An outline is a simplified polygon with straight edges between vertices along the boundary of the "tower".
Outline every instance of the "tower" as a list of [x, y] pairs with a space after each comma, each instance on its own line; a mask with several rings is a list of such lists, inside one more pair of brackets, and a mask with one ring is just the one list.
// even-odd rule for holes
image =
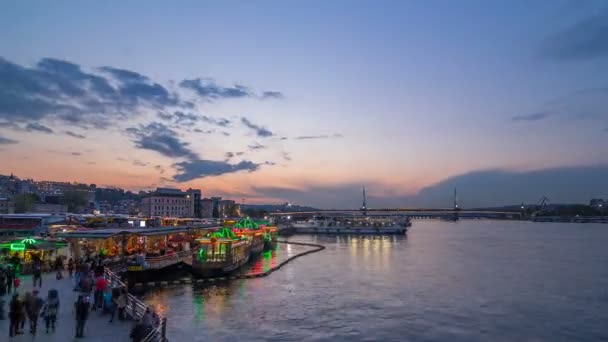
[[365, 216], [367, 213], [366, 199], [366, 195], [365, 186], [363, 186], [362, 193], [363, 197], [362, 206], [360, 210], [362, 211]]
[[453, 201], [454, 201], [453, 205], [453, 209], [455, 210], [459, 210], [458, 201], [457, 193], [457, 189], [455, 187], [454, 189], [454, 197]]

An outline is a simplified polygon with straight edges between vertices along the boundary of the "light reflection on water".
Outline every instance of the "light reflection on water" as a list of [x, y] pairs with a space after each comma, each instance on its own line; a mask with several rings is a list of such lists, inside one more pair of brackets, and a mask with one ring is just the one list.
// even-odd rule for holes
[[[608, 259], [608, 226], [590, 225], [484, 221], [462, 221], [455, 223], [431, 221], [415, 223], [407, 237], [295, 236], [292, 240], [325, 244], [326, 250], [299, 258], [267, 277], [198, 286], [184, 286], [155, 290], [146, 296], [148, 302], [165, 309], [169, 319], [168, 334], [172, 341], [338, 341], [342, 340], [415, 341], [504, 341], [535, 340], [539, 341], [608, 340], [605, 324], [608, 319], [608, 272], [605, 263]], [[277, 250], [263, 254], [247, 271], [266, 270], [301, 250], [301, 246], [280, 245]]]

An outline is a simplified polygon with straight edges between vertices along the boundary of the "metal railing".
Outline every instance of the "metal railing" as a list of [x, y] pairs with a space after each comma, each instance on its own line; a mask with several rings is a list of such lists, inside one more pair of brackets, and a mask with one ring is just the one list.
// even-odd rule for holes
[[[140, 320], [148, 308], [148, 306], [143, 301], [129, 293], [127, 293], [127, 302], [126, 313], [131, 316], [135, 320]], [[166, 342], [166, 327], [167, 321], [166, 317], [159, 315], [160, 321], [158, 325], [151, 330], [143, 340], [143, 342]], [[121, 280], [119, 276], [106, 267], [104, 271], [105, 278], [112, 287], [116, 287], [127, 288], [127, 285]]]
[[190, 257], [193, 251], [189, 250], [187, 251], [183, 251], [168, 255], [157, 257], [150, 258], [146, 258], [146, 262], [149, 264], [149, 268], [154, 269], [158, 269], [166, 267], [177, 263], [181, 261]]

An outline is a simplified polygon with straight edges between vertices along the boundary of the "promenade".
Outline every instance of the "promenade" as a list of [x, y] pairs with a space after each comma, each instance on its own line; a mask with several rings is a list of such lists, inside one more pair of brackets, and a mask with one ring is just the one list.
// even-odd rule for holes
[[[76, 322], [74, 318], [74, 303], [80, 293], [73, 290], [73, 281], [67, 277], [67, 271], [64, 271], [65, 278], [61, 280], [56, 280], [55, 273], [44, 274], [39, 294], [42, 299], [46, 299], [48, 290], [53, 288], [58, 290], [60, 301], [59, 315], [56, 324], [56, 332], [46, 334], [45, 320], [39, 317], [36, 337], [29, 334], [29, 321], [26, 320], [24, 334], [9, 338], [9, 318], [0, 321], [0, 341], [20, 342], [25, 341], [63, 342], [68, 341], [129, 341], [129, 334], [133, 324], [131, 320], [119, 321], [116, 316], [113, 322], [109, 323], [109, 314], [102, 315], [100, 310], [90, 312], [84, 331], [84, 338], [74, 338]], [[31, 276], [23, 276], [19, 292], [22, 299], [26, 291], [33, 291], [33, 286]], [[6, 295], [2, 298], [5, 302], [5, 310], [8, 317], [9, 302], [12, 296]]]

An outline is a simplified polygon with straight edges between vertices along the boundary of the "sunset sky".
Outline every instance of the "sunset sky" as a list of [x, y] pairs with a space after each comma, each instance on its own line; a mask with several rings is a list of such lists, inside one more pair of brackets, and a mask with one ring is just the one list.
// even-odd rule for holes
[[2, 1], [0, 12], [0, 174], [13, 173], [23, 178], [85, 182], [137, 190], [157, 187], [202, 188], [205, 196], [217, 195], [249, 203], [276, 203], [286, 201], [328, 208], [358, 207], [362, 185], [367, 186], [371, 206], [450, 206], [452, 189], [457, 186], [464, 206], [492, 205], [533, 202], [545, 194], [555, 202], [586, 202], [593, 197], [608, 197], [608, 2], [600, 1], [203, 1], [151, 2]]

